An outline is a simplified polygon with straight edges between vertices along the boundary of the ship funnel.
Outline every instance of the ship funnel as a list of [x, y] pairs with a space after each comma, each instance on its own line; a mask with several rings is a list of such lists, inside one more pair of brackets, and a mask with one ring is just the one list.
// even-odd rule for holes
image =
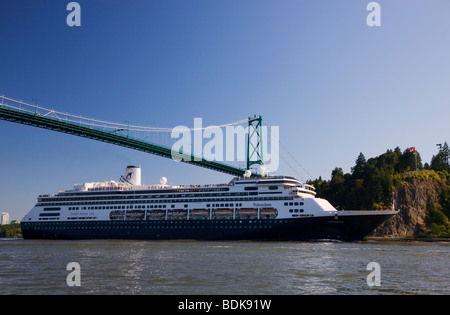
[[125, 173], [121, 178], [120, 180], [123, 182], [125, 182], [136, 186], [141, 185], [141, 168], [136, 166], [127, 166]]

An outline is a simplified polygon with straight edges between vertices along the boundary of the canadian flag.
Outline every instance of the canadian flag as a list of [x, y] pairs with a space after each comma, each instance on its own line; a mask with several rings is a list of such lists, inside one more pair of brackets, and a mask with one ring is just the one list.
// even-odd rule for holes
[[415, 147], [411, 148], [408, 152], [412, 152], [416, 151]]

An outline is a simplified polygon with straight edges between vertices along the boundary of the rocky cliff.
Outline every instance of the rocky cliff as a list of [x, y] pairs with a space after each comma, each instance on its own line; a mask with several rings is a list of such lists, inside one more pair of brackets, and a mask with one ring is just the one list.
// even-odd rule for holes
[[414, 236], [420, 231], [426, 229], [425, 224], [425, 216], [433, 209], [435, 204], [439, 202], [439, 196], [446, 186], [446, 180], [433, 171], [422, 171], [424, 172], [406, 174], [396, 179], [397, 183], [395, 186], [393, 193], [395, 201], [395, 208], [401, 211], [398, 214], [382, 224], [370, 235], [379, 237], [383, 236], [396, 237]]

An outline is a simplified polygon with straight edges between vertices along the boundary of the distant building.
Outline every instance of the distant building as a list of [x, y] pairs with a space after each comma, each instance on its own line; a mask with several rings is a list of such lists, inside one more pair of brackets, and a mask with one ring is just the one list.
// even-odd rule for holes
[[2, 211], [1, 220], [1, 225], [5, 225], [9, 224], [9, 213], [3, 212]]

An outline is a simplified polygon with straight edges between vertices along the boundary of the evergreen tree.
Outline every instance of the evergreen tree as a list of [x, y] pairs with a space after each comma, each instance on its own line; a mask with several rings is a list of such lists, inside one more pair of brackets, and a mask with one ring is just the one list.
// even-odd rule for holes
[[443, 145], [439, 145], [440, 147], [439, 152], [436, 156], [434, 155], [433, 155], [430, 166], [432, 170], [439, 171], [445, 171], [450, 172], [449, 160], [450, 156], [450, 150], [448, 145], [446, 141]]
[[351, 187], [348, 192], [345, 207], [345, 209], [365, 209], [365, 205], [364, 207], [365, 202], [366, 190], [364, 183], [364, 179], [354, 179], [356, 180], [352, 180]]
[[418, 170], [422, 169], [422, 166], [421, 157], [418, 151], [415, 150], [415, 148], [407, 148], [403, 153], [400, 158], [398, 172], [405, 172]]
[[402, 155], [401, 149], [397, 146], [394, 151], [394, 153], [396, 157], [395, 172], [398, 173], [402, 172], [401, 167], [401, 163], [400, 163]]
[[364, 173], [364, 169], [366, 165], [366, 159], [363, 153], [361, 152], [355, 162], [355, 167], [352, 168], [352, 174], [353, 178], [357, 179], [358, 178], [363, 178]]
[[450, 219], [450, 186], [448, 186], [446, 190], [445, 189], [441, 195], [441, 200], [442, 210], [445, 215]]
[[337, 168], [337, 167], [332, 171], [332, 176], [329, 187], [329, 194], [330, 202], [335, 205], [343, 207], [345, 204], [345, 182], [344, 173], [342, 169], [343, 168]]

